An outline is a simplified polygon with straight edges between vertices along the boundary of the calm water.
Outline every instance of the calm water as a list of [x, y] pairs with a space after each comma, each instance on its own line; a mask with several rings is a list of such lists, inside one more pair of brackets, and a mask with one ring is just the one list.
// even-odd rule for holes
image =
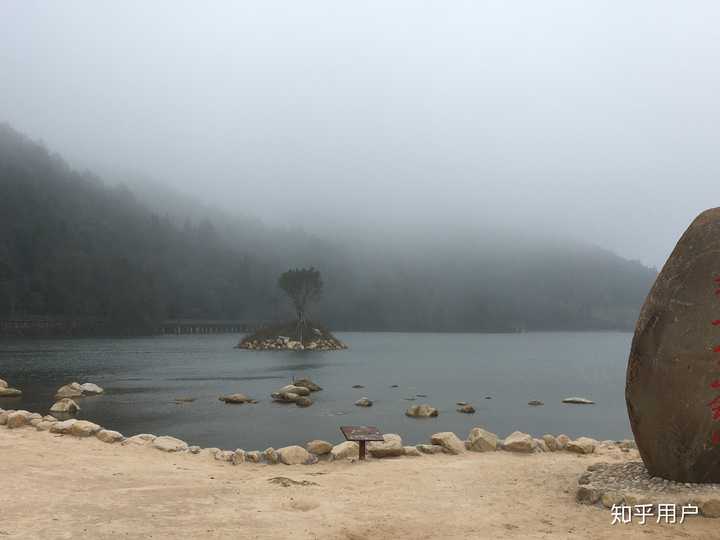
[[[305, 442], [314, 438], [340, 441], [339, 425], [377, 425], [382, 431], [399, 433], [408, 444], [423, 442], [435, 431], [454, 431], [463, 439], [471, 427], [480, 425], [503, 436], [516, 429], [537, 435], [563, 432], [572, 437], [586, 434], [601, 439], [630, 437], [624, 398], [624, 378], [631, 333], [442, 334], [342, 333], [338, 335], [351, 349], [337, 352], [253, 352], [233, 349], [239, 336], [174, 336], [126, 339], [0, 340], [0, 377], [24, 391], [23, 398], [0, 398], [0, 407], [47, 412], [57, 387], [75, 380], [95, 382], [106, 389], [105, 395], [80, 399], [81, 416], [127, 435], [142, 433], [173, 435], [193, 444], [208, 447], [261, 449]], [[310, 409], [273, 403], [268, 395], [294, 377], [309, 376], [325, 389], [312, 395], [316, 402]], [[427, 402], [439, 409], [439, 418], [415, 419], [405, 417], [404, 411], [410, 404]], [[227, 405], [217, 400], [220, 394], [241, 392], [261, 401], [254, 405]], [[595, 406], [564, 405], [561, 398], [576, 395], [596, 400]], [[456, 413], [456, 401], [470, 401], [478, 411], [473, 416]], [[372, 408], [358, 408], [352, 403], [364, 395], [375, 401]], [[193, 403], [177, 405], [175, 398], [196, 398]], [[541, 408], [526, 405], [532, 398], [545, 402]], [[405, 401], [417, 394], [427, 394], [427, 398]], [[365, 389], [352, 389], [355, 384], [365, 385]]]

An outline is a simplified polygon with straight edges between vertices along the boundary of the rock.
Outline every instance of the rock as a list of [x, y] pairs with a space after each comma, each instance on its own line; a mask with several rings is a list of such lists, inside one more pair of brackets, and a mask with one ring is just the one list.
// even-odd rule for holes
[[618, 446], [622, 449], [626, 449], [628, 450], [633, 449], [637, 449], [637, 446], [634, 440], [630, 440], [626, 439], [627, 440], [619, 441]]
[[71, 427], [79, 420], [73, 419], [68, 419], [70, 420], [60, 421], [53, 423], [49, 430], [51, 433], [64, 434], [70, 434]]
[[333, 445], [327, 441], [319, 440], [313, 440], [308, 442], [306, 446], [308, 452], [317, 455], [325, 455], [330, 453], [333, 449]]
[[285, 403], [294, 403], [301, 397], [294, 393], [275, 392], [270, 395], [274, 401]]
[[438, 417], [438, 411], [434, 408], [427, 404], [411, 405], [406, 411], [406, 416], [413, 417]]
[[125, 437], [120, 433], [116, 431], [101, 429], [96, 433], [96, 437], [101, 441], [110, 444], [123, 441]]
[[33, 427], [36, 427], [39, 423], [43, 422], [42, 418], [34, 418], [29, 420], [29, 425]]
[[406, 456], [411, 457], [415, 457], [422, 456], [421, 452], [414, 446], [404, 446], [403, 449], [403, 455]]
[[583, 485], [579, 487], [576, 493], [576, 499], [578, 503], [592, 505], [596, 503], [600, 500], [601, 494], [597, 490]]
[[720, 391], [717, 387], [719, 354], [715, 351], [720, 342], [720, 333], [716, 321], [720, 320], [718, 297], [720, 271], [720, 209], [714, 208], [701, 213], [683, 234], [655, 281], [639, 314], [628, 362], [625, 395], [631, 427], [642, 459], [651, 475], [681, 482], [720, 482], [720, 426], [713, 419], [720, 411]]
[[6, 425], [8, 429], [12, 429], [19, 428], [24, 426], [29, 425], [29, 412], [25, 411], [16, 411], [8, 414], [7, 418]]
[[42, 417], [43, 419], [44, 420], [50, 422], [57, 422], [58, 420], [58, 419], [51, 415], [46, 415]]
[[557, 449], [560, 450], [565, 450], [567, 446], [567, 445], [570, 440], [568, 436], [564, 434], [563, 434], [556, 436]]
[[445, 452], [451, 454], [456, 455], [464, 453], [466, 451], [464, 443], [452, 432], [442, 432], [431, 435], [431, 443], [435, 445], [439, 445], [443, 447]]
[[70, 429], [70, 434], [76, 437], [89, 437], [99, 432], [102, 428], [98, 425], [89, 421], [79, 420], [73, 424]]
[[100, 394], [104, 393], [104, 389], [97, 385], [93, 383], [85, 383], [80, 385], [80, 389], [83, 394], [94, 395]]
[[342, 460], [350, 458], [359, 458], [359, 446], [357, 442], [350, 441], [346, 441], [333, 447], [330, 454], [332, 460]]
[[76, 402], [69, 398], [63, 398], [57, 402], [52, 405], [49, 412], [60, 413], [68, 413], [73, 414], [79, 411], [80, 409], [79, 405]]
[[537, 453], [548, 452], [550, 451], [547, 445], [543, 439], [541, 438], [534, 438], [535, 443], [535, 447], [534, 451], [539, 452]]
[[252, 403], [256, 403], [256, 402], [244, 394], [240, 393], [231, 394], [218, 397], [219, 400], [229, 404], [237, 404]]
[[571, 404], [594, 404], [595, 402], [585, 398], [577, 397], [567, 397], [569, 398], [565, 398], [561, 401], [564, 403]]
[[31, 421], [35, 419], [42, 419], [42, 415], [38, 413], [29, 413], [28, 416], [28, 421]]
[[604, 493], [603, 493], [600, 499], [602, 504], [607, 508], [611, 508], [616, 505], [621, 505], [624, 500], [623, 494], [615, 491], [609, 491]]
[[367, 445], [367, 451], [371, 456], [376, 458], [395, 457], [402, 456], [404, 453], [404, 449], [401, 437], [397, 434], [383, 434], [383, 442], [377, 441], [369, 442]]
[[365, 387], [362, 385], [357, 384], [352, 386], [353, 389], [362, 389]]
[[541, 401], [537, 400], [532, 400], [528, 402], [528, 405], [533, 406], [542, 406], [545, 404]]
[[230, 451], [225, 451], [219, 450], [214, 453], [214, 459], [218, 461], [228, 462], [229, 463], [233, 463], [240, 462], [241, 456], [236, 454], [236, 452]]
[[277, 453], [274, 448], [271, 447], [266, 449], [263, 453], [265, 459], [268, 464], [277, 464], [279, 460], [279, 457]]
[[279, 390], [278, 393], [286, 393], [286, 394], [290, 393], [295, 394], [299, 396], [307, 396], [311, 393], [309, 389], [301, 386], [290, 385], [286, 385]]
[[712, 518], [716, 518], [720, 517], [720, 500], [716, 498], [712, 498], [714, 499], [704, 500], [699, 503], [699, 509], [701, 514], [705, 517]]
[[420, 453], [427, 454], [438, 454], [444, 452], [444, 448], [440, 445], [426, 444], [419, 444], [415, 447]]
[[174, 452], [185, 451], [189, 448], [186, 442], [170, 436], [159, 436], [152, 441], [152, 446], [157, 449], [166, 452]]
[[0, 412], [0, 425], [6, 425], [7, 423], [7, 419], [9, 415], [12, 411], [4, 411]]
[[46, 420], [42, 420], [36, 424], [35, 425], [36, 430], [39, 431], [49, 431], [50, 429], [56, 422], [50, 422]]
[[147, 446], [151, 444], [155, 440], [156, 436], [152, 434], [137, 434], [139, 435], [132, 436], [124, 440], [122, 443], [123, 446], [133, 445], [134, 446]]
[[498, 443], [498, 438], [496, 434], [485, 430], [479, 427], [472, 428], [468, 436], [469, 450], [477, 452], [483, 452], [496, 451]]
[[7, 382], [5, 380], [1, 379], [0, 380], [0, 388], [7, 388], [9, 386]]
[[557, 439], [553, 435], [549, 434], [544, 434], [542, 438], [549, 451], [554, 452], [559, 450]]
[[236, 449], [232, 454], [230, 461], [233, 465], [239, 465], [245, 462], [247, 458], [247, 454], [244, 450], [240, 449]]
[[257, 463], [261, 462], [262, 458], [262, 456], [261, 452], [257, 451], [249, 451], [245, 453], [246, 460], [249, 462], [256, 463]]
[[22, 395], [22, 391], [18, 389], [14, 388], [4, 387], [0, 389], [0, 397], [18, 397]]
[[314, 403], [312, 399], [308, 398], [309, 397], [299, 396], [295, 401], [296, 406], [301, 407], [308, 407], [312, 405]]
[[74, 382], [74, 383], [60, 387], [56, 393], [55, 398], [57, 399], [81, 397], [83, 396], [83, 392], [79, 383]]
[[195, 455], [200, 453], [202, 449], [202, 448], [196, 445], [192, 445], [188, 447], [188, 449], [190, 453]]
[[391, 388], [397, 388], [400, 386], [396, 384], [394, 384], [389, 387]]
[[362, 398], [358, 400], [353, 404], [360, 407], [369, 407], [373, 405], [373, 403], [370, 399], [366, 397], [362, 397]]
[[568, 451], [577, 453], [582, 454], [589, 454], [594, 452], [597, 442], [593, 439], [586, 437], [580, 437], [579, 439], [568, 441], [566, 448]]
[[474, 414], [476, 411], [474, 407], [472, 405], [468, 404], [464, 404], [456, 409], [457, 411], [458, 412], [468, 414]]
[[293, 385], [297, 387], [302, 387], [307, 388], [310, 392], [314, 392], [321, 391], [323, 387], [321, 387], [309, 379], [307, 378], [301, 378], [293, 381]]
[[505, 439], [502, 445], [503, 450], [515, 452], [524, 452], [529, 453], [533, 451], [535, 447], [535, 441], [530, 435], [517, 431], [515, 431]]
[[311, 459], [311, 455], [306, 450], [300, 446], [295, 445], [282, 448], [277, 450], [280, 462], [286, 465], [295, 465], [308, 463]]

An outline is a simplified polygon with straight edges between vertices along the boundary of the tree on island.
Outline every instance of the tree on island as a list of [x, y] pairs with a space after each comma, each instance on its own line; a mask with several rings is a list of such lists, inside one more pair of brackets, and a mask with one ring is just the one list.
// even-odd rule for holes
[[322, 292], [323, 284], [320, 271], [310, 266], [310, 268], [301, 268], [291, 269], [281, 274], [278, 280], [278, 286], [287, 294], [291, 301], [296, 312], [297, 318], [297, 331], [299, 339], [302, 343], [303, 337], [303, 328], [306, 324], [305, 319], [305, 313], [307, 305], [311, 302], [319, 300]]

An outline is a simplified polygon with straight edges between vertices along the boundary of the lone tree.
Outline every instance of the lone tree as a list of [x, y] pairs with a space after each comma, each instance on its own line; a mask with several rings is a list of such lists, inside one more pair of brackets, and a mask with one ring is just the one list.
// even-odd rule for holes
[[305, 325], [305, 310], [309, 302], [316, 301], [320, 298], [322, 292], [323, 282], [319, 271], [312, 267], [308, 268], [301, 268], [291, 269], [283, 273], [278, 279], [278, 285], [289, 297], [295, 309], [297, 316], [297, 330], [300, 342], [302, 342], [303, 336], [303, 328]]

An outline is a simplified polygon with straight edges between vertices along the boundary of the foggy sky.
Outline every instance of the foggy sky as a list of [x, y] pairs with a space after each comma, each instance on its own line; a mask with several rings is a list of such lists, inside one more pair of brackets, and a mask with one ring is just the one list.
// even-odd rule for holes
[[132, 2], [8, 0], [0, 3], [0, 119], [65, 156], [74, 166], [104, 171], [137, 170], [204, 200], [272, 224], [296, 225], [331, 237], [346, 228], [385, 235], [425, 227], [440, 233], [495, 225], [580, 238], [659, 268], [689, 221], [702, 209], [719, 205], [720, 47], [720, 5], [711, 1], [436, 1], [376, 1]]

